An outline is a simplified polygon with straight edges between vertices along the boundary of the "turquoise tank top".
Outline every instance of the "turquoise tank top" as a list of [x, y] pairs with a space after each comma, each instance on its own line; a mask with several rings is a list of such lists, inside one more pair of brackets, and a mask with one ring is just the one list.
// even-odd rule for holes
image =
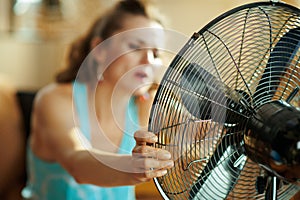
[[[78, 184], [68, 172], [57, 163], [49, 163], [40, 159], [33, 154], [30, 148], [28, 148], [27, 154], [28, 176], [27, 186], [22, 190], [22, 196], [26, 199], [53, 200], [121, 200], [131, 200], [135, 199], [135, 193], [134, 186], [124, 186], [107, 188], [86, 184]], [[88, 109], [88, 104], [87, 89], [85, 85], [75, 82], [73, 85], [73, 95], [75, 108], [79, 118], [80, 128], [86, 138], [90, 141], [90, 129]], [[123, 154], [131, 154], [131, 150], [135, 145], [133, 134], [138, 128], [138, 119], [137, 108], [134, 102], [134, 97], [129, 102], [126, 113], [125, 129], [120, 147], [118, 153]]]

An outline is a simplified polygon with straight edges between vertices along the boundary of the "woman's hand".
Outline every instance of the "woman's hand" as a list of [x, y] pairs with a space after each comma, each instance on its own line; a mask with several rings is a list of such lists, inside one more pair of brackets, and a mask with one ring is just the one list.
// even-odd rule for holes
[[169, 168], [173, 167], [174, 163], [171, 159], [171, 155], [168, 151], [148, 146], [158, 141], [157, 140], [157, 136], [151, 132], [143, 131], [138, 131], [133, 135], [136, 141], [136, 145], [132, 151], [133, 159], [134, 172], [135, 172], [134, 176], [139, 180], [137, 181], [142, 181], [142, 182], [151, 180], [153, 178], [162, 176], [166, 174]]

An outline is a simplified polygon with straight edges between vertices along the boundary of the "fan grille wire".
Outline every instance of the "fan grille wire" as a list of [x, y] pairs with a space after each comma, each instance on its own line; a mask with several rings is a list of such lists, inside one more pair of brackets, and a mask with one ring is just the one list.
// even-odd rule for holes
[[[197, 193], [201, 185], [210, 175], [210, 170], [223, 165], [228, 168], [232, 177], [228, 180], [216, 179], [206, 190], [207, 191], [205, 198], [228, 199], [264, 199], [264, 194], [257, 194], [255, 187], [256, 177], [265, 173], [260, 166], [244, 156], [244, 162], [238, 171], [235, 165], [239, 158], [243, 158], [244, 153], [243, 144], [243, 136], [246, 131], [244, 127], [251, 113], [244, 110], [254, 110], [260, 105], [269, 101], [278, 100], [284, 100], [299, 108], [300, 104], [300, 97], [299, 90], [300, 86], [299, 49], [287, 58], [289, 66], [281, 74], [275, 73], [270, 76], [263, 77], [268, 61], [270, 65], [270, 73], [276, 70], [270, 62], [271, 53], [278, 40], [291, 30], [300, 27], [299, 21], [300, 17], [299, 10], [287, 5], [279, 3], [262, 2], [245, 5], [232, 10], [215, 19], [192, 37], [174, 59], [164, 76], [157, 93], [152, 108], [149, 123], [149, 130], [155, 132], [159, 139], [156, 147], [170, 151], [175, 162], [175, 166], [164, 177], [154, 179], [163, 197], [171, 199], [197, 199]], [[212, 85], [217, 92], [211, 92], [208, 96], [203, 94], [203, 84], [182, 83], [182, 75], [191, 63], [196, 63], [198, 68], [202, 68], [211, 74], [214, 78], [201, 77], [208, 85]], [[278, 191], [278, 199], [288, 199], [300, 189], [294, 185], [282, 183]], [[227, 105], [226, 98], [238, 95], [236, 91], [243, 91], [248, 95], [241, 95], [244, 103], [242, 110], [238, 110], [236, 106]], [[225, 123], [226, 117], [226, 110], [230, 110], [240, 117], [239, 121], [231, 127]], [[201, 106], [211, 106], [217, 110], [201, 110], [195, 103], [195, 99], [201, 100]], [[199, 118], [195, 113], [199, 112], [212, 118], [217, 116], [218, 120]], [[233, 147], [226, 159], [221, 157], [229, 146]], [[266, 81], [263, 88], [257, 89], [260, 81]], [[190, 80], [196, 80], [198, 75], [189, 74]], [[235, 163], [227, 162], [227, 158], [232, 159]], [[209, 161], [215, 162], [215, 165], [209, 166]], [[254, 95], [262, 91], [264, 95]], [[189, 106], [195, 110], [187, 110]], [[228, 182], [232, 181], [228, 190]], [[185, 101], [183, 98], [188, 95]], [[216, 161], [211, 161], [217, 157]]]

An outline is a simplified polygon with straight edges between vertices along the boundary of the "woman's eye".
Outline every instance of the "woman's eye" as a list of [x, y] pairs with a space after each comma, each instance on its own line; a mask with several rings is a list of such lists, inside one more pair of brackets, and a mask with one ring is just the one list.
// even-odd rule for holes
[[135, 50], [137, 50], [141, 48], [140, 45], [132, 43], [129, 43], [129, 48]]

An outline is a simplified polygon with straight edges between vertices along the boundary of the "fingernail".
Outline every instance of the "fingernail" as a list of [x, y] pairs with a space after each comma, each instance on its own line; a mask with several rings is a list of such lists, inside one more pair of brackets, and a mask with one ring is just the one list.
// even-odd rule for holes
[[171, 158], [171, 154], [169, 153], [163, 153], [162, 155], [162, 159], [170, 159]]
[[169, 161], [165, 163], [164, 167], [173, 167], [174, 164], [173, 161]]
[[169, 167], [173, 167], [174, 166], [174, 162], [172, 161], [168, 161], [167, 167], [168, 166]]
[[164, 171], [161, 171], [162, 176], [163, 175], [167, 174], [167, 170], [162, 170]]
[[158, 137], [156, 135], [150, 138], [152, 140], [150, 141], [157, 142], [158, 141]]

